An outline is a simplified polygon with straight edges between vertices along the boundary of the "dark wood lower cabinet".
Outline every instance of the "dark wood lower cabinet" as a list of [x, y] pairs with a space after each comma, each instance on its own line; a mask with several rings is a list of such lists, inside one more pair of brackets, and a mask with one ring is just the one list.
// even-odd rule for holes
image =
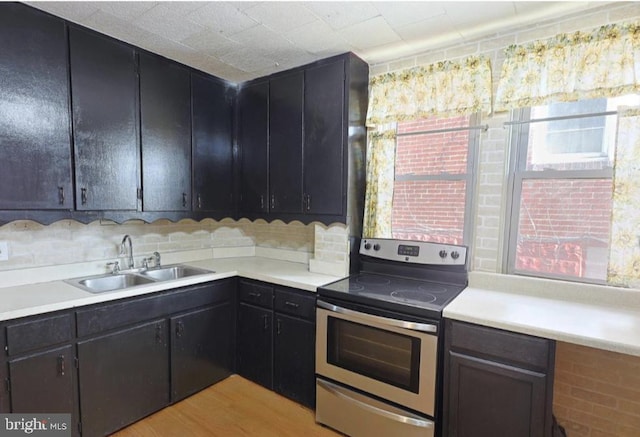
[[75, 412], [75, 359], [74, 346], [69, 345], [50, 350], [32, 355], [15, 359], [9, 360], [9, 370], [11, 381], [11, 412], [16, 413], [52, 413], [67, 414]]
[[274, 347], [274, 389], [279, 393], [302, 404], [312, 408], [315, 406], [315, 323], [276, 313]]
[[459, 322], [447, 320], [445, 331], [444, 431], [442, 435], [449, 437], [551, 437], [552, 417], [551, 413], [555, 343], [550, 340]]
[[175, 402], [225, 378], [232, 374], [235, 352], [234, 307], [231, 302], [211, 308], [204, 309], [171, 318], [171, 401]]
[[240, 302], [238, 309], [238, 343], [237, 347], [238, 369], [239, 374], [269, 389], [273, 389], [273, 365], [272, 342], [273, 313], [271, 309], [260, 308]]
[[169, 383], [170, 379], [169, 362], [168, 320], [158, 320], [78, 343], [78, 357], [81, 364], [79, 378], [82, 431], [83, 436], [102, 436], [113, 432], [169, 404]]

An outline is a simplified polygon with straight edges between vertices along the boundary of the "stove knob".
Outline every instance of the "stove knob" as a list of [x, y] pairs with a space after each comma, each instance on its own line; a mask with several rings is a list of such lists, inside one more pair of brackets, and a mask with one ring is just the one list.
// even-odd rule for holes
[[457, 251], [453, 251], [451, 254], [451, 258], [455, 260], [457, 260], [458, 259], [460, 255]]
[[366, 250], [370, 250], [371, 248], [371, 244], [369, 243], [365, 243], [364, 248]]
[[373, 247], [373, 248], [375, 251], [379, 251], [381, 247], [379, 244], [375, 244]]
[[441, 250], [439, 253], [439, 256], [444, 259], [445, 258], [446, 258], [448, 254], [447, 253], [445, 250]]

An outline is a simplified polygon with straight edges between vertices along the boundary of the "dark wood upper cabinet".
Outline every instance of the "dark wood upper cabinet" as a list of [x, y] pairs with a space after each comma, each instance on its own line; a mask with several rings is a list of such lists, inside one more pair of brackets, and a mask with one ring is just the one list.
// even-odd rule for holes
[[304, 176], [305, 212], [315, 214], [340, 215], [345, 214], [343, 196], [346, 197], [346, 186], [344, 176], [345, 155], [344, 141], [345, 133], [344, 116], [345, 61], [341, 59], [335, 62], [310, 68], [305, 71], [304, 114]]
[[136, 56], [133, 48], [98, 34], [70, 26], [69, 31], [73, 121], [76, 171], [76, 210], [137, 210], [140, 184], [139, 121], [138, 116], [138, 84]]
[[211, 77], [192, 73], [192, 136], [193, 158], [193, 211], [217, 211], [230, 213], [234, 211], [233, 182], [233, 117], [235, 88], [224, 82]]
[[191, 111], [190, 78], [189, 70], [178, 64], [156, 56], [143, 53], [139, 55], [140, 71], [141, 150], [142, 154], [143, 211], [188, 211], [191, 207]]
[[64, 21], [17, 3], [0, 3], [0, 96], [0, 205], [0, 209], [26, 210], [49, 209], [73, 209], [72, 171], [66, 31]]
[[240, 89], [239, 100], [238, 141], [241, 149], [241, 168], [240, 172], [241, 188], [240, 210], [244, 213], [259, 213], [268, 211], [268, 201], [269, 193], [268, 178], [269, 156], [268, 147], [269, 81], [261, 81], [244, 86]]
[[269, 207], [271, 212], [284, 213], [302, 213], [303, 139], [303, 106], [304, 74], [303, 70], [270, 80], [269, 99], [269, 183], [270, 190]]

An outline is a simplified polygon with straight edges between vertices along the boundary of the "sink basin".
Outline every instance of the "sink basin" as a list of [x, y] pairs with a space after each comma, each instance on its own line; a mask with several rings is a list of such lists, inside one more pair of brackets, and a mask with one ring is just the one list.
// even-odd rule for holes
[[208, 270], [178, 265], [170, 266], [152, 269], [140, 272], [140, 275], [152, 278], [157, 281], [162, 281], [178, 279], [198, 275], [212, 273], [212, 271]]
[[99, 293], [124, 289], [127, 288], [156, 282], [152, 279], [132, 274], [109, 274], [107, 275], [103, 275], [84, 278], [79, 278], [65, 281], [69, 283], [92, 293]]

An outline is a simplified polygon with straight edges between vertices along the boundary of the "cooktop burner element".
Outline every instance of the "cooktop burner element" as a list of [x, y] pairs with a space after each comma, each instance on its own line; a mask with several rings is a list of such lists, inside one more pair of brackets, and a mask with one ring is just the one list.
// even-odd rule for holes
[[382, 276], [361, 276], [356, 279], [358, 283], [366, 285], [385, 285], [390, 284], [391, 280], [387, 278]]
[[360, 251], [360, 272], [343, 279], [319, 288], [318, 295], [322, 298], [330, 298], [403, 313], [440, 318], [444, 307], [467, 286], [466, 257], [466, 247], [433, 243], [378, 239], [362, 240]]
[[428, 303], [432, 302], [436, 300], [436, 296], [428, 293], [423, 292], [419, 290], [398, 290], [391, 292], [390, 296], [401, 302], [414, 303]]

